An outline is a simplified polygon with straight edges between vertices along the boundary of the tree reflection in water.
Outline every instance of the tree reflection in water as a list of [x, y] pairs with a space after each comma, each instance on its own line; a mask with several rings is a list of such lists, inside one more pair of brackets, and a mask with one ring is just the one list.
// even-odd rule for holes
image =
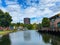
[[10, 38], [9, 39], [9, 34], [2, 36], [0, 40], [0, 45], [11, 45]]
[[54, 40], [52, 40], [51, 44], [53, 45], [57, 45], [57, 42]]
[[31, 38], [31, 35], [29, 31], [24, 31], [24, 40], [27, 41], [28, 39], [28, 42]]
[[54, 45], [60, 45], [60, 37], [59, 36], [55, 37], [57, 36], [53, 36], [51, 44]]
[[46, 34], [42, 34], [42, 37], [45, 43], [49, 43], [50, 41], [50, 35]]
[[60, 45], [60, 37], [58, 36], [47, 34], [42, 34], [42, 38], [45, 43], [50, 43], [52, 45]]

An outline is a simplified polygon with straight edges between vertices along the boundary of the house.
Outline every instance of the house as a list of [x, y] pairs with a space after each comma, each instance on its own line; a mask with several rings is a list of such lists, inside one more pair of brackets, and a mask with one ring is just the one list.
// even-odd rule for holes
[[8, 27], [1, 27], [0, 25], [0, 29], [1, 31], [6, 30], [10, 30], [10, 28]]
[[18, 26], [20, 27], [17, 27], [18, 32], [19, 30], [23, 30], [23, 26]]
[[3, 29], [0, 25], [0, 30], [4, 30]]
[[56, 30], [60, 28], [60, 13], [58, 14], [56, 14], [56, 15], [49, 18], [50, 20], [50, 26], [51, 28]]

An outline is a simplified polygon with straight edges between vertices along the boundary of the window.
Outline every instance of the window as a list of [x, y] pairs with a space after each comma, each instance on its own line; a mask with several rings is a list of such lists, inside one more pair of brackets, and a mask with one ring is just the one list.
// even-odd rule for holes
[[50, 20], [53, 22], [54, 22], [54, 19]]
[[57, 25], [60, 29], [60, 22], [58, 22]]

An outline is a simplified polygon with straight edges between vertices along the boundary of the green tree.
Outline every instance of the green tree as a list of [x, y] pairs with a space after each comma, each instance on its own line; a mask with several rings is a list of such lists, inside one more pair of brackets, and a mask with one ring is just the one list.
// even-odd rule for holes
[[24, 27], [24, 24], [22, 23], [20, 23], [20, 26]]
[[42, 26], [45, 27], [50, 27], [50, 22], [49, 18], [45, 18], [47, 17], [43, 18], [42, 22]]
[[33, 25], [32, 24], [28, 24], [27, 28], [31, 30], [32, 28], [33, 30]]
[[37, 24], [35, 22], [33, 25], [33, 29], [36, 30], [37, 28]]
[[31, 24], [24, 24], [24, 27], [28, 28], [29, 30], [33, 29], [33, 25]]
[[6, 12], [4, 13], [0, 8], [0, 26], [5, 27], [7, 27], [11, 24], [12, 18], [8, 12]]
[[42, 29], [42, 24], [40, 22], [37, 26], [38, 31], [39, 30]]
[[19, 27], [20, 25], [20, 23], [17, 23], [16, 26]]

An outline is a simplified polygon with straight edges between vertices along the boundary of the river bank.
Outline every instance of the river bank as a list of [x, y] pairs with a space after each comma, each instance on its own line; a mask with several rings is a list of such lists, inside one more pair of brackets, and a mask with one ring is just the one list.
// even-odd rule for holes
[[49, 31], [45, 30], [38, 30], [39, 33], [46, 33], [54, 35], [60, 35], [60, 31], [55, 31], [47, 30]]
[[14, 32], [16, 32], [16, 30], [8, 30], [4, 31], [0, 31], [0, 35], [4, 35], [7, 34]]

